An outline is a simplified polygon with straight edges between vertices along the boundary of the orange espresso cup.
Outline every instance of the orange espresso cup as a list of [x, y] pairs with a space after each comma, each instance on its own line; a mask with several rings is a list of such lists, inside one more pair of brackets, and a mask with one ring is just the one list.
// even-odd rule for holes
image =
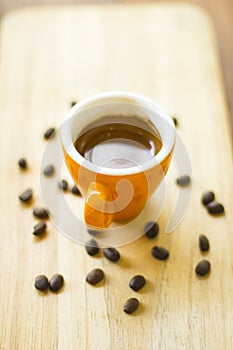
[[[132, 93], [116, 92], [110, 92], [93, 96], [78, 103], [70, 110], [61, 130], [61, 138], [66, 164], [73, 179], [80, 191], [85, 202], [84, 213], [84, 219], [87, 225], [93, 228], [106, 228], [114, 221], [128, 220], [134, 218], [143, 210], [150, 195], [154, 192], [161, 182], [165, 175], [169, 167], [175, 143], [176, 135], [174, 124], [170, 116], [154, 101], [146, 97]], [[162, 147], [154, 157], [143, 164], [136, 164], [132, 167], [115, 169], [97, 165], [84, 158], [76, 149], [74, 144], [78, 137], [84, 132], [90, 128], [99, 124], [105, 118], [104, 117], [110, 118], [112, 123], [116, 120], [126, 125], [126, 129], [131, 124], [154, 131], [161, 141]]]

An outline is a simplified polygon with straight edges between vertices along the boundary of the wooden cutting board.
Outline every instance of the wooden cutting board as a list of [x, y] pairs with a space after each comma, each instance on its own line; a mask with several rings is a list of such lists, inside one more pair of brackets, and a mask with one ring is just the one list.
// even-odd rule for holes
[[[205, 350], [233, 349], [232, 271], [233, 267], [233, 188], [232, 153], [228, 115], [215, 36], [210, 20], [199, 9], [182, 4], [170, 5], [122, 5], [28, 8], [7, 14], [1, 21], [0, 72], [0, 147], [1, 151], [0, 168], [1, 237], [0, 254], [0, 350], [98, 349], [102, 350], [125, 349], [181, 350], [186, 349]], [[192, 165], [193, 194], [186, 216], [177, 229], [169, 236], [165, 232], [167, 220], [166, 213], [159, 218], [160, 234], [152, 241], [143, 237], [126, 246], [119, 248], [122, 258], [120, 263], [114, 264], [100, 256], [93, 258], [87, 255], [84, 248], [66, 238], [49, 221], [47, 236], [38, 240], [31, 233], [35, 220], [32, 214], [32, 206], [43, 203], [40, 194], [40, 164], [46, 144], [42, 136], [47, 127], [60, 124], [64, 119], [72, 100], [79, 100], [96, 93], [110, 90], [125, 90], [144, 94], [156, 100], [171, 114], [177, 113], [179, 122], [178, 131], [186, 146]], [[34, 289], [34, 277], [42, 272], [51, 277], [56, 272], [63, 273], [66, 285], [59, 294], [41, 294]], [[200, 202], [201, 194], [208, 189], [214, 190], [218, 200], [225, 205], [226, 215], [218, 218], [210, 216]], [[105, 284], [95, 288], [85, 283], [86, 272], [95, 267], [102, 267], [106, 274]], [[144, 274], [148, 282], [142, 292], [136, 293], [128, 288], [129, 279], [137, 273]], [[195, 265], [204, 257], [212, 263], [212, 269], [208, 278], [200, 279], [195, 274]], [[150, 254], [151, 247], [156, 244], [168, 248], [171, 256], [166, 262], [156, 261]], [[137, 312], [132, 317], [123, 313], [123, 304], [130, 296], [137, 296], [141, 303]], [[34, 189], [33, 205], [23, 206], [18, 199], [19, 193], [30, 186]], [[209, 237], [211, 248], [206, 255], [201, 254], [198, 247], [198, 236], [202, 233]], [[175, 174], [171, 168], [167, 177], [169, 202], [173, 202]], [[29, 170], [23, 173], [18, 170], [17, 160], [24, 155], [29, 161]], [[75, 205], [81, 201], [68, 192], [67, 197]]]

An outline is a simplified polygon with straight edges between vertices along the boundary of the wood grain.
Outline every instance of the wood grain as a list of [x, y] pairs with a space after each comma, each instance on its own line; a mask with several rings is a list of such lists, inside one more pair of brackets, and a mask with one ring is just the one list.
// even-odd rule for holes
[[[225, 85], [227, 101], [230, 111], [231, 130], [233, 134], [233, 94], [232, 90], [233, 80], [233, 39], [232, 41], [233, 34], [233, 23], [232, 18], [233, 8], [233, 4], [232, 0], [215, 0], [214, 2], [211, 0], [182, 0], [183, 3], [191, 4], [199, 7], [205, 11], [210, 16], [214, 23], [218, 41]], [[118, 3], [124, 3], [133, 5], [139, 3], [146, 5], [148, 3], [156, 3], [160, 2], [165, 3], [169, 0], [116, 0], [39, 0], [0, 0], [0, 14], [6, 13], [11, 10], [26, 6], [47, 5], [55, 5], [82, 4], [93, 3], [98, 4], [105, 3], [114, 5]], [[168, 2], [177, 3], [177, 0], [170, 0]]]
[[[232, 325], [233, 314], [232, 305], [232, 261], [233, 190], [232, 155], [228, 116], [214, 30], [203, 13], [190, 6], [154, 5], [148, 7], [140, 6], [120, 6], [114, 9], [109, 6], [66, 7], [55, 9], [33, 8], [12, 13], [3, 19], [1, 28], [0, 73], [1, 150], [0, 173], [1, 235], [0, 258], [0, 349], [88, 349], [152, 349], [161, 350], [204, 349], [208, 350], [231, 349], [233, 344]], [[82, 247], [65, 238], [50, 221], [47, 237], [41, 240], [33, 238], [31, 232], [35, 221], [32, 216], [32, 206], [26, 207], [18, 203], [18, 194], [28, 186], [33, 186], [35, 193], [33, 205], [43, 203], [40, 194], [40, 165], [45, 146], [42, 134], [48, 126], [60, 124], [64, 119], [71, 100], [84, 98], [92, 94], [108, 90], [127, 90], [145, 94], [155, 99], [171, 113], [177, 113], [179, 117], [179, 132], [186, 145], [193, 167], [193, 193], [189, 209], [181, 225], [170, 235], [165, 234], [169, 211], [177, 191], [174, 185], [176, 174], [174, 165], [169, 172], [167, 178], [165, 210], [159, 220], [161, 234], [152, 242], [143, 237], [131, 244], [120, 248], [122, 259], [119, 264], [113, 264], [100, 257], [94, 258], [88, 256]], [[41, 272], [49, 276], [56, 272], [63, 273], [66, 283], [60, 294], [39, 294], [33, 287], [35, 276]], [[211, 250], [205, 257], [212, 262], [212, 271], [207, 279], [198, 279], [194, 272], [196, 263], [203, 258], [198, 248], [198, 235], [203, 232], [210, 238]], [[200, 203], [201, 192], [212, 188], [216, 193], [218, 200], [225, 204], [226, 216], [216, 218], [210, 217]], [[86, 273], [94, 267], [102, 267], [106, 273], [106, 280], [103, 286], [93, 288], [85, 283]], [[144, 273], [149, 283], [138, 295], [128, 288], [129, 279], [136, 273]], [[155, 243], [171, 250], [168, 262], [155, 261], [150, 254], [150, 249]], [[122, 310], [124, 302], [130, 296], [138, 296], [141, 306], [134, 316], [125, 315]], [[29, 160], [30, 170], [21, 174], [17, 166], [17, 159], [23, 155]], [[76, 200], [71, 194], [66, 194], [75, 208]], [[140, 231], [145, 223], [141, 222]]]

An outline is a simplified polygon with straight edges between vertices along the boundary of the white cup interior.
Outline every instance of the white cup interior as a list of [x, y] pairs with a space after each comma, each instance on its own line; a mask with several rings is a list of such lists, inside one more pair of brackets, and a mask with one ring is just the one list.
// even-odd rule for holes
[[[131, 93], [114, 92], [97, 95], [80, 102], [70, 110], [66, 119], [62, 126], [61, 135], [63, 145], [66, 151], [73, 160], [80, 164], [85, 164], [85, 167], [95, 172], [110, 175], [126, 175], [133, 174], [150, 169], [162, 161], [172, 150], [174, 146], [176, 133], [173, 121], [163, 109], [155, 102], [146, 97]], [[119, 169], [115, 169], [104, 167], [100, 167], [84, 159], [82, 155], [77, 150], [74, 145], [77, 137], [87, 130], [90, 124], [98, 125], [98, 121], [104, 117], [108, 117], [113, 121], [115, 116], [122, 123], [131, 124], [143, 127], [148, 127], [148, 130], [153, 130], [158, 134], [162, 142], [162, 147], [155, 157], [143, 164], [129, 168]]]

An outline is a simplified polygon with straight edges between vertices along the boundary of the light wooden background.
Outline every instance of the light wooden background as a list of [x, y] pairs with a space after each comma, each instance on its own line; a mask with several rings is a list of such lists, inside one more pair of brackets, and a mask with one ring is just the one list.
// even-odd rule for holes
[[[219, 64], [212, 28], [204, 15], [191, 7], [174, 7], [130, 8], [78, 8], [30, 10], [13, 14], [4, 19], [1, 28], [0, 75], [0, 120], [1, 124], [0, 151], [0, 211], [0, 350], [7, 350], [192, 350], [231, 350], [233, 342], [232, 324], [233, 316], [232, 300], [233, 292], [232, 274], [233, 218], [233, 174], [231, 164], [232, 154], [228, 132], [227, 114]], [[30, 207], [26, 208], [19, 203], [17, 195], [30, 184], [35, 190], [34, 205], [41, 204], [39, 193], [39, 175], [41, 158], [45, 145], [42, 134], [47, 125], [57, 125], [63, 121], [68, 109], [68, 102], [76, 96], [81, 99], [95, 92], [123, 88], [130, 91], [138, 91], [158, 100], [169, 111], [176, 111], [180, 116], [179, 131], [186, 145], [193, 167], [193, 195], [189, 210], [183, 222], [171, 236], [164, 233], [168, 218], [166, 211], [159, 220], [161, 232], [153, 242], [143, 237], [132, 244], [119, 248], [123, 258], [117, 265], [98, 257], [89, 257], [81, 246], [75, 244], [57, 232], [56, 227], [49, 222], [48, 235], [42, 240], [34, 240], [31, 231], [34, 221]], [[51, 293], [39, 295], [33, 288], [34, 275], [45, 273], [49, 276], [56, 272], [63, 273], [66, 283], [59, 296]], [[225, 204], [226, 216], [215, 218], [208, 215], [200, 202], [200, 193], [210, 188], [215, 190], [218, 200]], [[95, 288], [85, 284], [86, 272], [95, 267], [102, 267], [106, 273], [106, 285]], [[195, 264], [204, 257], [208, 257], [213, 266], [209, 278], [201, 279], [194, 274]], [[128, 280], [136, 273], [143, 273], [148, 281], [146, 288], [139, 293], [133, 293], [128, 287]], [[122, 305], [126, 298], [137, 295], [142, 304], [134, 316], [124, 315]], [[155, 243], [170, 249], [170, 259], [165, 262], [157, 261], [151, 257], [150, 250]], [[200, 232], [208, 235], [212, 246], [207, 256], [200, 253], [197, 242]], [[175, 174], [169, 171], [167, 178], [168, 198], [168, 208], [174, 202]], [[18, 174], [17, 159], [22, 153], [30, 160], [30, 171], [24, 174]], [[66, 194], [73, 200], [74, 209], [76, 197]], [[143, 42], [143, 51], [137, 41]], [[139, 229], [145, 224], [142, 219]]]
[[[214, 23], [219, 45], [224, 80], [225, 82], [226, 96], [229, 109], [232, 129], [232, 134], [233, 132], [233, 75], [233, 22], [232, 18], [233, 14], [233, 0], [183, 0], [182, 3], [190, 3], [198, 5], [206, 11], [211, 16]], [[30, 5], [50, 5], [73, 4], [102, 3], [155, 3], [159, 2], [164, 3], [169, 1], [167, 0], [159, 0], [161, 1], [151, 0], [147, 1], [143, 0], [0, 0], [0, 13], [2, 14], [12, 9]], [[169, 2], [174, 3], [177, 1], [171, 0]]]

